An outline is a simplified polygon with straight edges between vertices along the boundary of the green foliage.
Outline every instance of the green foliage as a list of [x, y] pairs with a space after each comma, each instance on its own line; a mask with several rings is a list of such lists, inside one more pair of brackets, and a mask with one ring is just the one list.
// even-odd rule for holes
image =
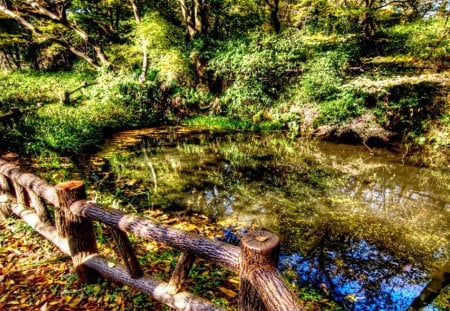
[[196, 116], [191, 118], [184, 120], [183, 124], [189, 126], [212, 129], [213, 130], [223, 130], [228, 131], [245, 130], [260, 131], [275, 130], [280, 129], [281, 125], [275, 121], [271, 121], [253, 122], [248, 120], [244, 120], [236, 119], [228, 117], [220, 116]]
[[391, 130], [407, 135], [413, 139], [427, 131], [430, 121], [441, 116], [445, 118], [445, 115], [442, 115], [442, 110], [445, 106], [445, 99], [441, 97], [433, 83], [424, 83], [417, 84], [403, 84], [398, 86], [394, 86], [389, 89], [389, 101], [379, 102], [375, 110], [380, 121], [386, 125]]
[[435, 19], [424, 20], [420, 20], [403, 25], [397, 25], [386, 30], [386, 33], [389, 38], [386, 42], [384, 46], [385, 53], [397, 55], [400, 54], [405, 54], [421, 58], [425, 58], [438, 59], [443, 56], [450, 54], [450, 39], [448, 27], [448, 24], [444, 18], [433, 18]]
[[95, 79], [95, 74], [89, 71], [79, 72], [58, 72], [54, 73], [35, 71], [18, 71], [5, 74], [0, 74], [0, 88], [3, 92], [0, 92], [0, 110], [5, 111], [12, 107], [26, 108], [38, 104], [45, 104], [59, 101], [64, 90], [72, 90], [78, 87], [85, 81], [90, 82]]
[[170, 23], [166, 20], [157, 12], [148, 12], [142, 19], [141, 23], [135, 24], [133, 30], [128, 37], [129, 42], [125, 44], [113, 46], [110, 52], [114, 66], [123, 70], [132, 70], [140, 73], [142, 62], [142, 47], [144, 39], [150, 68], [147, 78], [150, 80], [157, 80], [171, 86], [176, 85], [184, 85], [192, 83], [192, 72], [190, 68], [189, 60], [183, 52], [184, 37], [182, 28], [176, 26]]
[[359, 94], [354, 90], [345, 90], [337, 95], [336, 99], [326, 101], [321, 103], [320, 108], [320, 113], [316, 121], [319, 124], [341, 124], [348, 120], [348, 119], [356, 117], [362, 114], [365, 110], [365, 106], [366, 102], [364, 94]]
[[[80, 153], [100, 145], [107, 134], [117, 130], [131, 127], [148, 126], [164, 120], [165, 116], [160, 114], [164, 111], [160, 106], [162, 100], [159, 85], [155, 83], [139, 84], [131, 76], [106, 73], [97, 77], [96, 83], [71, 96], [71, 105], [65, 105], [59, 102], [58, 96], [64, 90], [80, 87], [82, 74], [71, 77], [69, 73], [64, 75], [47, 73], [43, 76], [26, 73], [25, 76], [28, 86], [39, 85], [40, 92], [23, 94], [28, 94], [27, 103], [33, 103], [39, 100], [47, 103], [43, 106], [30, 111], [24, 116], [16, 127], [7, 133], [6, 137], [10, 144], [16, 144], [18, 148], [23, 148], [27, 151], [38, 154], [50, 150], [58, 153], [69, 154]], [[17, 79], [9, 84], [9, 89], [14, 90], [21, 74], [15, 74], [10, 76]], [[55, 85], [60, 85], [61, 91], [55, 93]], [[25, 90], [27, 86], [23, 86], [19, 89]], [[63, 85], [66, 80], [71, 83]], [[6, 96], [15, 96], [14, 93]]]
[[228, 113], [247, 117], [251, 117], [260, 110], [270, 108], [279, 96], [284, 86], [289, 82], [290, 78], [298, 74], [306, 57], [306, 50], [301, 41], [298, 32], [292, 31], [285, 31], [280, 36], [258, 32], [251, 33], [246, 37], [225, 41], [215, 52], [215, 57], [210, 60], [209, 67], [218, 75], [229, 84], [223, 95], [222, 100]]
[[234, 130], [245, 130], [251, 128], [251, 122], [229, 118], [221, 116], [198, 116], [184, 120], [184, 124], [189, 126], [210, 128], [211, 129]]
[[321, 101], [335, 96], [339, 91], [339, 87], [342, 83], [342, 79], [339, 75], [339, 71], [345, 61], [345, 58], [335, 52], [327, 52], [321, 57], [315, 58], [308, 62], [306, 67], [308, 71], [302, 76], [301, 80], [303, 93], [312, 101]]

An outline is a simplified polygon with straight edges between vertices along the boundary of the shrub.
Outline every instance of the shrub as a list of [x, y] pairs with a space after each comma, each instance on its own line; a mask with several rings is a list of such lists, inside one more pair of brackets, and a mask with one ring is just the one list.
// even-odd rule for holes
[[239, 114], [243, 117], [250, 117], [261, 109], [268, 109], [275, 103], [283, 89], [290, 81], [302, 71], [302, 64], [306, 59], [307, 51], [301, 41], [299, 32], [294, 30], [287, 30], [279, 35], [257, 32], [251, 33], [247, 36], [227, 41], [219, 46], [213, 53], [209, 63], [209, 68], [217, 73], [224, 81], [228, 81], [224, 95], [221, 99], [225, 106], [225, 110], [232, 115]]
[[[61, 103], [49, 93], [43, 97], [50, 102], [39, 108], [27, 112], [13, 129], [4, 134], [8, 144], [25, 149], [25, 151], [38, 154], [50, 150], [62, 154], [77, 154], [96, 147], [100, 144], [108, 133], [125, 128], [153, 125], [158, 122], [164, 122], [167, 109], [160, 107], [166, 104], [165, 98], [161, 98], [164, 94], [160, 89], [160, 85], [154, 82], [143, 84], [137, 83], [132, 75], [122, 75], [118, 73], [105, 73], [98, 76], [95, 84], [84, 90], [82, 95], [72, 101], [70, 106]], [[35, 76], [27, 73], [25, 77], [28, 84], [41, 83], [42, 90], [50, 89], [55, 78], [61, 75], [47, 73], [44, 81], [39, 75]]]
[[356, 117], [360, 115], [364, 112], [365, 108], [366, 99], [364, 94], [360, 94], [354, 90], [346, 90], [338, 94], [336, 99], [326, 101], [320, 104], [320, 113], [316, 121], [317, 123], [322, 124], [341, 124], [348, 120], [348, 119]]
[[448, 26], [444, 18], [434, 18], [430, 19], [420, 20], [410, 23], [402, 25], [397, 25], [386, 30], [389, 40], [387, 40], [384, 46], [385, 53], [397, 55], [400, 54], [406, 54], [417, 57], [437, 59], [443, 56], [450, 54], [450, 40], [448, 34]]

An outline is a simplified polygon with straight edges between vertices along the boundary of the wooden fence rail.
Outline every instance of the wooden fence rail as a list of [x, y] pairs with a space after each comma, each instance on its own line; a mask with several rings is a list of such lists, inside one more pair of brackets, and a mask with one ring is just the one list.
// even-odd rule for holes
[[[178, 310], [221, 310], [223, 309], [202, 298], [180, 290], [196, 257], [219, 264], [240, 275], [240, 284], [238, 302], [238, 311], [262, 310], [275, 311], [302, 310], [302, 306], [295, 295], [285, 283], [276, 267], [279, 254], [279, 240], [277, 236], [267, 231], [252, 231], [245, 234], [239, 247], [166, 226], [147, 219], [112, 209], [108, 209], [87, 200], [84, 184], [80, 181], [69, 181], [52, 186], [32, 174], [23, 172], [17, 167], [0, 159], [0, 192], [15, 202], [10, 204], [11, 211], [52, 242], [65, 253], [71, 256], [76, 273], [81, 281], [87, 283], [94, 282], [99, 274], [134, 287], [149, 295], [154, 299]], [[128, 237], [128, 232], [146, 240], [159, 241], [182, 252], [169, 282], [162, 282], [143, 273]], [[102, 256], [98, 253], [92, 221], [97, 221], [109, 226], [123, 264]], [[54, 213], [52, 218], [47, 205], [54, 206]]]

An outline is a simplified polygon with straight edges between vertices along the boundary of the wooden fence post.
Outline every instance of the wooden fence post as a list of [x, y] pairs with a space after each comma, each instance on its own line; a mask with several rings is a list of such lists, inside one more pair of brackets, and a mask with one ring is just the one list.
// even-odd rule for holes
[[16, 199], [18, 204], [23, 208], [27, 208], [29, 204], [29, 196], [26, 195], [28, 194], [26, 191], [20, 184], [15, 181], [12, 181]]
[[2, 174], [0, 174], [0, 192], [5, 193], [10, 193], [12, 192], [10, 184], [8, 181], [8, 179]]
[[[0, 174], [0, 194], [11, 195], [11, 188], [10, 183], [9, 183], [7, 178], [2, 174]], [[4, 218], [5, 219], [9, 216], [11, 212], [9, 207], [7, 203], [8, 200], [5, 196], [5, 202], [0, 202], [0, 218]]]
[[82, 217], [77, 216], [70, 211], [70, 206], [77, 201], [87, 199], [83, 181], [69, 181], [58, 184], [54, 187], [57, 194], [59, 205], [57, 209], [56, 226], [59, 235], [63, 238], [67, 238], [71, 255], [75, 270], [81, 283], [92, 283], [96, 281], [99, 275], [96, 271], [89, 268], [82, 264], [84, 259], [88, 256], [98, 252], [95, 237], [92, 221]]
[[169, 287], [168, 292], [171, 294], [175, 294], [179, 292], [194, 262], [196, 257], [194, 253], [182, 252], [179, 257], [177, 264], [174, 270], [171, 278], [169, 282]]
[[131, 244], [126, 233], [110, 225], [109, 228], [110, 232], [115, 242], [116, 242], [117, 250], [125, 265], [132, 279], [136, 279], [142, 277], [144, 273], [143, 272], [140, 266]]
[[52, 223], [50, 215], [47, 209], [46, 204], [42, 198], [32, 191], [29, 191], [28, 193], [31, 199], [31, 204], [34, 209], [36, 212], [40, 220], [44, 223], [49, 224], [47, 225], [52, 225]]
[[256, 288], [251, 284], [250, 279], [252, 271], [256, 268], [265, 267], [273, 269], [277, 266], [280, 247], [280, 243], [279, 239], [275, 234], [265, 231], [251, 231], [243, 235], [241, 242], [240, 277], [239, 299], [238, 304], [238, 311], [253, 311], [266, 310], [265, 306], [258, 293]]

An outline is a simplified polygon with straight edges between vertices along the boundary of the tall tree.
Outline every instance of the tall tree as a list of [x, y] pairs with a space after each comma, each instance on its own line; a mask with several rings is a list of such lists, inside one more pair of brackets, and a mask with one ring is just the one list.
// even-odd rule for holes
[[200, 34], [206, 34], [208, 27], [208, 16], [209, 0], [179, 0], [184, 24], [186, 28], [189, 39], [193, 38]]
[[[71, 1], [14, 1], [13, 3], [9, 1], [0, 1], [0, 13], [14, 19], [24, 27], [31, 31], [33, 35], [37, 37], [41, 40], [46, 40], [59, 45], [65, 48], [77, 56], [83, 59], [93, 66], [97, 68], [104, 65], [109, 65], [108, 59], [104, 53], [102, 47], [93, 36], [83, 29], [76, 23], [69, 20], [67, 12], [71, 5]], [[84, 47], [79, 46], [76, 40], [73, 40], [73, 33], [84, 43]]]
[[280, 32], [281, 28], [281, 24], [278, 16], [279, 10], [279, 0], [264, 0], [264, 1], [268, 6], [270, 10], [270, 14], [271, 22], [275, 32], [278, 33]]
[[[141, 39], [142, 58], [142, 62], [141, 73], [139, 76], [138, 81], [141, 83], [145, 82], [147, 74], [149, 64], [148, 63], [147, 42], [147, 39], [143, 36], [141, 36], [140, 41]], [[138, 5], [135, 0], [130, 0], [130, 2], [135, 20], [138, 25], [141, 24], [141, 16], [140, 11]]]

